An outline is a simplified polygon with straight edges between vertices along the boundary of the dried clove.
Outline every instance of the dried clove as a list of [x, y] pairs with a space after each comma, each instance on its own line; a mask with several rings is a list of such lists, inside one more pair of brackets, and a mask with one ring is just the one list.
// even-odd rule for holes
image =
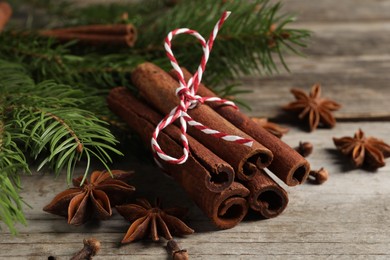
[[312, 183], [317, 184], [322, 184], [328, 180], [328, 177], [329, 175], [327, 170], [323, 168], [318, 169], [320, 170], [311, 170], [309, 174], [309, 179]]
[[298, 153], [304, 157], [308, 157], [312, 152], [313, 151], [313, 147], [312, 143], [308, 142], [299, 142], [299, 146], [294, 149], [298, 152]]
[[94, 238], [89, 238], [91, 239], [84, 239], [83, 241], [84, 247], [76, 254], [70, 259], [73, 260], [91, 260], [93, 256], [95, 256], [98, 252], [100, 250], [101, 244], [98, 240]]
[[181, 249], [178, 244], [175, 240], [172, 239], [167, 242], [167, 250], [170, 255], [171, 255], [173, 260], [187, 260], [190, 258], [186, 249]]

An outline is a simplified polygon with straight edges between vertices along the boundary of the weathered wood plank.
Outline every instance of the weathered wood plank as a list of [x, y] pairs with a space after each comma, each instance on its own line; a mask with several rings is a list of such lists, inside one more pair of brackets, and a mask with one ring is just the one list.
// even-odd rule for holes
[[[240, 243], [234, 243], [234, 248], [231, 243], [220, 242], [210, 242], [205, 245], [196, 242], [186, 248], [195, 256], [199, 255], [202, 256], [230, 255], [241, 256], [250, 255], [254, 256], [293, 255], [328, 255], [353, 254], [357, 255], [362, 254], [373, 254], [384, 255], [388, 254], [388, 249], [385, 243], [360, 244], [352, 242], [348, 243], [277, 243], [250, 243], [246, 242]], [[0, 249], [4, 257], [17, 255], [38, 256], [47, 256], [54, 255], [65, 256], [70, 255], [75, 252], [80, 248], [80, 243], [59, 246], [53, 243], [35, 243], [33, 244], [21, 244], [16, 247], [12, 247], [7, 244], [1, 244]], [[121, 247], [118, 251], [116, 244], [110, 243], [105, 243], [102, 247], [102, 252], [104, 249], [104, 254], [113, 256], [118, 255], [126, 255], [136, 257], [139, 255], [153, 255], [158, 259], [164, 259], [167, 254], [164, 248], [165, 242], [158, 245], [144, 244], [139, 243]], [[102, 260], [105, 256], [100, 256]]]
[[[190, 207], [189, 223], [198, 233], [179, 240], [183, 246], [188, 249], [193, 259], [251, 259], [255, 258], [276, 259], [383, 259], [390, 257], [390, 250], [388, 246], [390, 242], [390, 205], [388, 199], [390, 195], [390, 166], [383, 167], [376, 173], [348, 169], [344, 159], [336, 152], [331, 139], [334, 136], [352, 135], [359, 127], [368, 133], [389, 142], [388, 133], [390, 129], [390, 123], [339, 123], [334, 130], [319, 130], [310, 134], [293, 128], [283, 139], [293, 147], [301, 140], [311, 141], [315, 148], [313, 154], [308, 158], [314, 168], [325, 166], [331, 174], [328, 182], [320, 186], [306, 184], [298, 187], [288, 188], [290, 203], [282, 215], [274, 219], [260, 221], [250, 218], [231, 230], [214, 231], [210, 223], [183, 193], [176, 184], [154, 167], [132, 163], [117, 166], [126, 169], [133, 168], [139, 173], [134, 177], [141, 194], [155, 193], [159, 188], [162, 199], [170, 203], [176, 202]], [[116, 214], [111, 220], [79, 227], [67, 226], [65, 219], [42, 212], [41, 208], [58, 192], [66, 187], [63, 176], [56, 180], [51, 176], [27, 176], [22, 179], [25, 186], [23, 194], [27, 202], [34, 207], [26, 210], [29, 226], [20, 228], [20, 237], [13, 237], [5, 231], [0, 238], [0, 257], [4, 257], [39, 259], [43, 256], [55, 255], [64, 260], [82, 247], [81, 240], [87, 237], [95, 237], [101, 240], [103, 246], [101, 254], [95, 259], [124, 259], [130, 255], [138, 259], [165, 259], [166, 255], [163, 242], [155, 244], [150, 242], [138, 243], [117, 247], [129, 224]]]
[[[323, 22], [336, 21], [365, 21], [390, 20], [390, 13], [387, 11], [390, 10], [390, 2], [387, 0], [345, 0], [341, 1], [327, 0], [318, 1], [296, 0], [272, 0], [272, 2], [281, 2], [283, 5], [283, 10], [290, 13], [294, 13], [298, 15], [298, 21], [319, 21]], [[133, 2], [138, 0], [70, 0], [84, 5], [95, 3], [128, 2]]]
[[242, 78], [242, 88], [252, 90], [251, 93], [240, 95], [240, 97], [252, 107], [252, 111], [246, 113], [252, 116], [277, 117], [282, 113], [281, 106], [293, 101], [295, 99], [290, 92], [290, 88], [302, 88], [308, 92], [313, 84], [320, 83], [323, 88], [323, 96], [336, 100], [344, 106], [340, 111], [335, 112], [335, 116], [340, 119], [390, 118], [390, 91], [389, 84], [390, 56], [386, 55], [381, 56], [351, 56], [329, 57], [320, 57], [304, 59], [300, 58], [289, 58], [286, 60], [291, 70], [291, 75], [283, 71], [278, 75], [260, 78], [259, 76], [250, 76]]
[[303, 28], [312, 32], [312, 37], [307, 41], [308, 47], [302, 50], [302, 52], [310, 56], [323, 56], [356, 55], [360, 56], [365, 55], [383, 55], [389, 53], [390, 39], [390, 21], [370, 22], [368, 23], [357, 21], [355, 22], [337, 22], [323, 23], [313, 22], [295, 23], [290, 27], [297, 28]]
[[345, 0], [341, 1], [329, 0], [316, 1], [298, 0], [284, 0], [280, 1], [276, 0], [273, 2], [282, 2], [284, 10], [289, 13], [291, 12], [297, 14], [299, 21], [318, 21], [322, 22], [347, 21], [361, 21], [368, 22], [373, 21], [390, 20], [390, 1], [386, 0]]

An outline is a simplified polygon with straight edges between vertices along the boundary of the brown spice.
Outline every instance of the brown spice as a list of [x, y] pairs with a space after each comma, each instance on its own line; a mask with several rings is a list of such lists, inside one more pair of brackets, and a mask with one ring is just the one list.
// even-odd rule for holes
[[135, 191], [134, 187], [123, 181], [128, 180], [132, 173], [118, 170], [113, 170], [111, 171], [113, 178], [107, 170], [102, 172], [96, 171], [91, 174], [90, 181], [86, 180], [81, 186], [82, 176], [73, 180], [74, 188], [68, 189], [58, 194], [43, 210], [50, 213], [68, 218], [68, 223], [74, 225], [81, 225], [91, 218], [95, 218], [103, 220], [107, 219], [112, 215], [112, 211], [111, 207], [123, 202]]
[[[259, 143], [254, 141], [252, 147], [247, 146], [233, 142], [226, 141], [206, 134], [193, 127], [188, 127], [187, 132], [193, 137], [231, 165], [235, 171], [238, 178], [242, 180], [248, 180], [258, 173], [258, 168], [263, 168], [269, 165], [272, 160], [272, 154], [269, 150]], [[131, 75], [133, 84], [139, 89], [140, 95], [162, 113], [167, 114], [179, 103], [179, 99], [175, 95], [175, 89], [179, 87], [179, 83], [163, 70], [152, 63], [143, 63], [136, 68]], [[251, 139], [251, 137], [237, 128], [206, 105], [202, 104], [186, 112], [195, 120], [213, 129], [229, 134]]]
[[[309, 163], [291, 147], [270, 133], [265, 129], [257, 124], [247, 116], [234, 108], [213, 103], [206, 104], [209, 106], [220, 115], [238, 128], [269, 149], [273, 155], [273, 159], [271, 163], [268, 167], [274, 174], [289, 186], [294, 186], [303, 183], [306, 179], [309, 173], [310, 167]], [[218, 96], [204, 85], [200, 83], [198, 91], [198, 95], [205, 97], [215, 97]], [[186, 81], [190, 78], [191, 74], [184, 68], [182, 68]], [[171, 76], [175, 78], [176, 74], [171, 71]]]
[[171, 255], [173, 260], [187, 260], [189, 259], [189, 255], [186, 249], [181, 249], [178, 244], [175, 240], [172, 239], [167, 242], [167, 248], [166, 246], [169, 255]]
[[67, 42], [76, 40], [80, 43], [84, 44], [99, 45], [107, 45], [124, 46], [133, 47], [136, 41], [137, 37], [137, 32], [135, 28], [132, 24], [115, 24], [111, 25], [91, 25], [81, 26], [66, 28], [61, 28], [49, 30], [43, 30], [39, 32], [40, 35], [55, 38], [60, 41]]
[[390, 157], [390, 146], [383, 141], [374, 137], [366, 137], [363, 131], [360, 129], [355, 133], [354, 137], [333, 138], [333, 141], [338, 150], [343, 154], [347, 156], [351, 157], [353, 163], [355, 167], [366, 167], [370, 169], [376, 169], [385, 166], [385, 158]]
[[[177, 165], [167, 163], [159, 159], [158, 160], [168, 174], [169, 174], [180, 184], [190, 197], [218, 228], [223, 229], [231, 228], [238, 224], [245, 216], [248, 210], [248, 204], [245, 198], [249, 195], [249, 190], [239, 183], [235, 182], [228, 185], [218, 193], [214, 192], [209, 184], [210, 178], [209, 167], [204, 166], [192, 156], [193, 152], [192, 150], [185, 164]], [[157, 124], [141, 115], [149, 115], [153, 110], [144, 103], [136, 102], [136, 99], [127, 99], [131, 96], [128, 90], [123, 92], [123, 88], [116, 88], [110, 91], [108, 102], [110, 109], [125, 119], [129, 126], [139, 134], [146, 145], [150, 145], [150, 139]], [[165, 151], [170, 151], [174, 157], [182, 153], [182, 148], [171, 135], [171, 130], [177, 126], [170, 126], [160, 133], [159, 140], [160, 146]], [[216, 174], [212, 179], [223, 184]], [[191, 136], [189, 136], [190, 146], [195, 143], [191, 140]], [[144, 106], [132, 106], [137, 103]], [[158, 121], [163, 117], [160, 115]], [[196, 149], [193, 145], [191, 149]]]
[[310, 172], [308, 180], [315, 184], [322, 184], [328, 180], [329, 174], [327, 170], [323, 168], [318, 169], [320, 170], [314, 170], [310, 171]]
[[313, 147], [312, 143], [308, 142], [299, 142], [299, 146], [294, 149], [298, 152], [298, 153], [304, 157], [308, 157], [312, 152], [313, 151]]
[[314, 131], [319, 125], [326, 126], [331, 128], [335, 126], [336, 122], [332, 112], [340, 109], [341, 105], [332, 100], [321, 97], [321, 86], [318, 84], [314, 84], [308, 96], [302, 89], [291, 89], [291, 93], [295, 96], [296, 100], [283, 107], [284, 110], [289, 111], [299, 112], [299, 119], [303, 120], [307, 119], [309, 123], [309, 127], [310, 131]]
[[70, 259], [72, 260], [89, 260], [98, 253], [101, 247], [101, 243], [97, 239], [91, 238], [89, 239], [84, 239], [83, 241], [84, 247], [76, 254]]
[[186, 214], [187, 210], [183, 208], [175, 208], [161, 209], [158, 201], [154, 207], [145, 199], [138, 199], [136, 204], [121, 205], [116, 207], [117, 210], [124, 218], [132, 223], [122, 241], [122, 243], [128, 243], [145, 238], [146, 235], [150, 235], [153, 241], [159, 241], [159, 234], [168, 240], [172, 240], [172, 234], [181, 236], [191, 234], [195, 231], [189, 227], [181, 220]]
[[262, 171], [262, 174], [259, 174], [249, 181], [244, 184], [249, 189], [250, 193], [248, 200], [250, 208], [259, 213], [262, 217], [267, 218], [271, 218], [275, 217], [279, 215], [286, 209], [288, 202], [288, 196], [286, 191], [271, 178], [268, 175], [265, 171]]
[[8, 22], [12, 14], [12, 8], [9, 3], [5, 2], [0, 2], [0, 32], [3, 31], [3, 30], [5, 26]]
[[[235, 175], [232, 167], [192, 137], [188, 135], [188, 139], [190, 146], [190, 153], [186, 164], [168, 164], [165, 169], [172, 177], [198, 185], [200, 182], [204, 183], [209, 190], [213, 192], [221, 192], [232, 184]], [[154, 129], [163, 117], [146, 104], [146, 102], [142, 102], [130, 94], [130, 91], [123, 87], [118, 87], [111, 90], [107, 100], [109, 107], [115, 114], [119, 116], [133, 129], [138, 133], [146, 144], [149, 144]], [[159, 141], [165, 144], [166, 149], [176, 157], [180, 156], [182, 152], [181, 141], [181, 133], [178, 127], [171, 125], [164, 130], [159, 137]]]

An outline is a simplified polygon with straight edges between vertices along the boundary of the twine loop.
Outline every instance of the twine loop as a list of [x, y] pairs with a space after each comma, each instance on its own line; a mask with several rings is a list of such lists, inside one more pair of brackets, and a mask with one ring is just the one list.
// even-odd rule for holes
[[[189, 146], [187, 136], [187, 124], [196, 128], [205, 133], [215, 137], [249, 146], [252, 146], [253, 142], [252, 140], [233, 135], [229, 135], [209, 128], [191, 118], [187, 113], [188, 110], [194, 108], [199, 104], [206, 102], [217, 102], [222, 104], [231, 106], [237, 109], [237, 106], [231, 101], [215, 97], [202, 97], [196, 94], [208, 61], [210, 52], [219, 30], [225, 21], [229, 16], [231, 12], [224, 12], [212, 31], [208, 41], [205, 40], [197, 31], [186, 28], [181, 28], [173, 30], [166, 37], [164, 45], [167, 55], [173, 68], [177, 74], [177, 78], [179, 82], [180, 86], [176, 89], [175, 93], [180, 100], [179, 105], [172, 109], [168, 115], [164, 117], [157, 126], [153, 134], [151, 141], [152, 148], [156, 155], [163, 160], [173, 164], [182, 164], [188, 159], [189, 151]], [[174, 36], [179, 34], [188, 34], [197, 38], [202, 47], [203, 53], [200, 64], [194, 75], [186, 82], [184, 78], [184, 74], [177, 61], [171, 49], [171, 42]], [[178, 118], [180, 122], [181, 137], [183, 148], [183, 155], [179, 158], [175, 158], [166, 154], [160, 147], [157, 141], [159, 133], [165, 128], [177, 120]], [[161, 166], [157, 160], [155, 161]]]

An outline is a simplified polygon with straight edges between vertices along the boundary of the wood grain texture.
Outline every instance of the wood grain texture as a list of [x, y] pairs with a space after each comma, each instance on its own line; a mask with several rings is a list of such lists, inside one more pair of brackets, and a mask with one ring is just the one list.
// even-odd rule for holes
[[308, 92], [313, 84], [318, 83], [322, 84], [322, 96], [330, 98], [342, 104], [343, 108], [335, 113], [336, 118], [349, 119], [384, 118], [390, 118], [390, 89], [389, 85], [390, 79], [390, 55], [385, 54], [381, 56], [336, 56], [310, 57], [306, 59], [294, 57], [286, 59], [291, 70], [290, 74], [286, 72], [282, 72], [278, 75], [260, 78], [257, 76], [248, 76], [242, 78], [243, 85], [242, 88], [251, 90], [251, 93], [240, 95], [240, 98], [246, 101], [252, 107], [252, 111], [248, 111], [248, 115], [274, 118], [284, 113], [280, 108], [286, 104], [295, 100], [293, 96], [290, 92], [290, 88], [300, 88]]
[[[390, 143], [390, 73], [390, 0], [325, 0], [319, 1], [297, 0], [284, 0], [284, 10], [299, 14], [297, 27], [310, 29], [314, 32], [309, 49], [305, 50], [307, 58], [286, 57], [292, 73], [281, 71], [280, 75], [263, 77], [259, 75], [243, 77], [243, 89], [253, 89], [253, 93], [241, 96], [254, 107], [250, 115], [281, 118], [280, 106], [294, 100], [289, 90], [292, 86], [309, 90], [312, 84], [319, 82], [323, 85], [323, 95], [342, 103], [343, 108], [335, 114], [340, 122], [332, 130], [320, 129], [310, 134], [292, 125], [290, 132], [282, 139], [292, 146], [297, 146], [300, 140], [314, 143], [314, 152], [308, 159], [314, 169], [325, 167], [330, 173], [329, 181], [319, 186], [307, 184], [291, 188], [279, 182], [288, 191], [290, 202], [284, 213], [275, 219], [259, 220], [252, 216], [233, 229], [217, 231], [177, 184], [153, 166], [132, 162], [118, 162], [117, 168], [135, 170], [136, 174], [132, 182], [138, 189], [136, 196], [150, 198], [161, 197], [166, 205], [176, 205], [187, 206], [190, 210], [188, 224], [196, 230], [195, 234], [178, 240], [189, 252], [192, 259], [270, 259], [275, 260], [328, 259], [390, 259], [390, 159], [386, 160], [388, 165], [375, 172], [352, 169], [345, 158], [339, 155], [332, 142], [332, 137], [351, 136], [359, 128], [371, 135]], [[64, 175], [57, 179], [49, 175], [43, 176], [35, 175], [23, 177], [23, 196], [31, 208], [26, 207], [28, 226], [19, 226], [20, 234], [14, 238], [6, 229], [2, 229], [0, 237], [0, 259], [45, 259], [49, 256], [54, 256], [58, 259], [67, 259], [81, 248], [83, 238], [94, 237], [102, 241], [102, 251], [93, 259], [167, 259], [164, 241], [156, 243], [148, 242], [136, 243], [120, 247], [119, 242], [129, 226], [117, 213], [108, 221], [90, 223], [80, 227], [67, 226], [65, 219], [51, 215], [42, 211], [43, 206], [49, 202], [56, 193], [66, 188]], [[345, 122], [350, 120], [358, 120], [358, 122]], [[382, 119], [378, 122], [369, 122]]]
[[[344, 0], [340, 1], [330, 0], [315, 1], [297, 0], [288, 0], [284, 1], [280, 1], [283, 5], [283, 10], [294, 13], [299, 16], [298, 21], [320, 21], [326, 23], [338, 21], [345, 21], [352, 22], [361, 21], [368, 22], [382, 20], [390, 18], [390, 14], [388, 10], [390, 9], [390, 3], [386, 0]], [[279, 2], [276, 0], [271, 0], [274, 2]]]
[[[154, 197], [159, 196], [164, 199], [164, 204], [169, 205], [178, 204], [188, 206], [190, 211], [188, 224], [196, 230], [196, 234], [178, 240], [182, 246], [189, 250], [192, 259], [355, 259], [385, 259], [390, 256], [390, 205], [389, 200], [390, 166], [386, 166], [374, 173], [349, 168], [345, 158], [339, 155], [332, 142], [332, 136], [352, 135], [356, 129], [361, 128], [369, 134], [389, 141], [390, 122], [376, 122], [374, 123], [340, 123], [332, 130], [319, 130], [310, 134], [294, 128], [283, 138], [289, 145], [296, 146], [300, 140], [309, 141], [314, 144], [314, 153], [308, 158], [313, 168], [326, 167], [330, 173], [330, 180], [321, 186], [306, 184], [293, 188], [280, 184], [289, 191], [290, 203], [285, 212], [277, 218], [268, 220], [259, 220], [252, 216], [233, 229], [216, 231], [208, 220], [173, 181], [163, 173], [152, 166], [126, 163], [117, 166], [124, 169], [132, 167], [136, 172], [133, 182], [139, 189], [138, 196]], [[124, 259], [131, 256], [137, 259], [166, 259], [165, 242], [148, 242], [119, 246], [119, 242], [130, 225], [116, 213], [109, 221], [95, 222], [79, 227], [69, 226], [63, 218], [54, 216], [42, 211], [42, 207], [59, 191], [66, 188], [64, 175], [55, 181], [51, 175], [41, 176], [36, 175], [23, 177], [24, 189], [23, 196], [33, 208], [26, 208], [28, 227], [19, 227], [20, 235], [14, 238], [5, 229], [0, 239], [0, 258], [12, 257], [17, 258], [41, 259], [51, 255], [65, 260], [82, 246], [82, 238], [94, 237], [102, 241], [102, 251], [95, 259]]]

